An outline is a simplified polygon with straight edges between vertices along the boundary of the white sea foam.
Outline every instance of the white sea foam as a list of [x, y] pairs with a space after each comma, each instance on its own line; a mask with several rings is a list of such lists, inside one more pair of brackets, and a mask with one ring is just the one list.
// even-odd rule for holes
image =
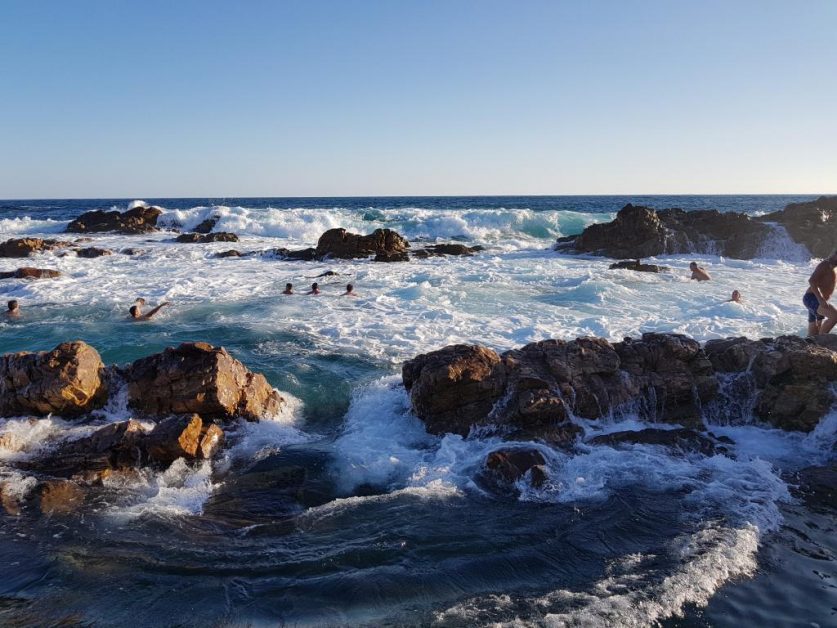
[[52, 234], [64, 231], [69, 221], [64, 221], [48, 219], [42, 220], [33, 219], [27, 216], [21, 217], [0, 219], [0, 237], [12, 237], [24, 235], [41, 234]]

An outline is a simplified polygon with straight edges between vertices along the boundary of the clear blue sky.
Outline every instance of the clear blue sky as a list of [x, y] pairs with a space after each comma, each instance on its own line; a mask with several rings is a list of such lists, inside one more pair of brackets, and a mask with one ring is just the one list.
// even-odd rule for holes
[[572, 1], [374, 1], [0, 0], [0, 198], [310, 195], [705, 193], [837, 193], [837, 0]]

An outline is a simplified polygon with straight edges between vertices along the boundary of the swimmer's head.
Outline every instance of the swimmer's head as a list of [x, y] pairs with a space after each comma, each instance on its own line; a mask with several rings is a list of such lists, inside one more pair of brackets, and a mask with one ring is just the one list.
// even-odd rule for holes
[[8, 311], [13, 312], [19, 310], [19, 304], [18, 300], [14, 299], [10, 300], [9, 300], [7, 305], [8, 307]]
[[136, 318], [140, 315], [140, 311], [138, 306], [135, 305], [130, 307], [129, 312], [132, 318]]
[[353, 289], [353, 284], [349, 283], [346, 287], [346, 292], [348, 293], [352, 293]]

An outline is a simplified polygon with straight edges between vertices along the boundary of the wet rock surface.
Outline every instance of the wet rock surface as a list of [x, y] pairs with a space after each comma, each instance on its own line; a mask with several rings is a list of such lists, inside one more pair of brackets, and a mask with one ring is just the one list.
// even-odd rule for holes
[[391, 229], [377, 229], [369, 235], [358, 235], [341, 228], [328, 230], [320, 236], [316, 248], [316, 256], [321, 259], [326, 258], [352, 259], [369, 257], [381, 254], [392, 255], [407, 252], [410, 245], [401, 235]]
[[117, 232], [123, 234], [142, 234], [157, 231], [157, 221], [162, 212], [161, 208], [153, 207], [136, 207], [125, 212], [113, 211], [94, 210], [83, 214], [71, 222], [67, 227], [66, 232], [73, 233]]
[[76, 253], [78, 257], [87, 258], [93, 258], [105, 256], [109, 256], [113, 254], [113, 252], [107, 249], [95, 247], [85, 247], [87, 248], [78, 249]]
[[35, 254], [58, 249], [70, 247], [72, 245], [68, 242], [52, 239], [30, 238], [14, 238], [0, 243], [0, 257], [13, 258], [24, 258]]
[[61, 272], [53, 269], [43, 269], [31, 267], [23, 267], [17, 269], [14, 271], [0, 272], [0, 279], [44, 279], [57, 278], [61, 276]]
[[728, 452], [728, 446], [733, 444], [731, 440], [723, 437], [719, 438], [709, 434], [704, 434], [692, 429], [682, 428], [668, 429], [648, 428], [643, 430], [615, 432], [594, 437], [588, 441], [590, 444], [616, 447], [628, 444], [638, 444], [663, 446], [673, 450], [691, 453], [698, 453], [709, 456]]
[[809, 506], [833, 510], [837, 510], [837, 461], [824, 466], [814, 466], [803, 469], [796, 474], [797, 490]]
[[179, 243], [196, 243], [201, 244], [217, 242], [239, 242], [239, 236], [233, 233], [224, 232], [206, 233], [206, 234], [194, 232], [196, 233], [188, 233], [180, 235], [174, 240]]
[[636, 260], [628, 260], [620, 261], [609, 266], [609, 270], [629, 270], [639, 272], [646, 272], [657, 273], [671, 271], [668, 267], [651, 264], [644, 264], [638, 259]]
[[481, 479], [485, 483], [496, 486], [500, 486], [513, 484], [525, 478], [535, 487], [541, 487], [549, 477], [546, 468], [546, 461], [542, 453], [536, 449], [526, 448], [509, 448], [493, 451], [487, 456], [484, 462], [484, 472]]

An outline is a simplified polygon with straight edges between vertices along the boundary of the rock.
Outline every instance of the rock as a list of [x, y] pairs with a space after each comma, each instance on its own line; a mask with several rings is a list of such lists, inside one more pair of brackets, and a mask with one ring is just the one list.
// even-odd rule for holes
[[120, 253], [126, 255], [133, 256], [145, 254], [145, 250], [131, 247], [132, 248], [126, 248], [121, 250]]
[[80, 415], [102, 406], [107, 396], [107, 387], [103, 379], [104, 366], [97, 351], [82, 341], [75, 341], [60, 344], [50, 352], [6, 354], [0, 357], [0, 416], [16, 416], [29, 413], [42, 416], [50, 413], [70, 417]]
[[242, 255], [240, 251], [234, 250], [227, 250], [229, 251], [220, 252], [215, 255], [216, 258], [220, 258], [241, 257]]
[[198, 457], [204, 459], [211, 459], [223, 445], [225, 440], [225, 435], [221, 428], [214, 424], [203, 425], [201, 437], [198, 449]]
[[10, 482], [0, 482], [0, 505], [6, 513], [11, 516], [20, 516], [22, 509], [22, 496], [15, 490]]
[[74, 482], [66, 480], [51, 480], [43, 483], [39, 488], [39, 505], [42, 513], [47, 515], [58, 514], [70, 514], [77, 511], [84, 503], [85, 496], [83, 489]]
[[630, 270], [640, 272], [649, 272], [654, 273], [667, 272], [671, 269], [664, 266], [660, 266], [652, 264], [642, 264], [640, 259], [635, 260], [630, 260], [622, 261], [609, 265], [610, 270], [619, 269]]
[[407, 252], [409, 248], [409, 243], [395, 231], [388, 229], [377, 229], [371, 234], [364, 236], [348, 232], [344, 229], [330, 229], [321, 235], [316, 248], [316, 254], [318, 258], [337, 258], [344, 259], [363, 258], [381, 254], [390, 255]]
[[284, 260], [305, 261], [314, 261], [318, 259], [316, 248], [310, 248], [299, 250], [289, 250], [285, 248], [277, 248], [266, 252], [269, 254]]
[[432, 255], [441, 256], [471, 256], [475, 252], [482, 250], [482, 247], [469, 247], [463, 244], [451, 243], [441, 244], [431, 245], [423, 249]]
[[731, 212], [723, 213], [713, 210], [686, 211], [679, 209], [654, 210], [650, 208], [628, 204], [619, 211], [613, 222], [590, 225], [579, 235], [572, 240], [563, 239], [560, 248], [571, 247], [578, 252], [595, 253], [617, 258], [635, 258], [650, 257], [665, 254], [701, 253], [722, 255], [738, 259], [751, 259], [758, 256], [761, 246], [771, 233], [770, 227], [743, 214]]
[[197, 243], [228, 242], [238, 242], [239, 238], [236, 234], [225, 232], [218, 232], [216, 233], [203, 234], [197, 233], [188, 233], [180, 235], [174, 240], [179, 243]]
[[207, 234], [211, 232], [214, 228], [219, 220], [218, 217], [212, 217], [204, 220], [196, 226], [193, 230], [194, 233], [203, 234]]
[[513, 484], [525, 477], [528, 472], [531, 485], [538, 488], [547, 480], [546, 461], [540, 451], [533, 449], [510, 448], [497, 450], [487, 455], [484, 465], [495, 484]]
[[182, 344], [178, 347], [135, 361], [121, 373], [127, 384], [128, 405], [146, 416], [164, 416], [172, 414], [199, 414], [203, 419], [228, 420], [238, 417], [253, 421], [276, 414], [284, 403], [284, 399], [270, 386], [263, 375], [250, 372], [242, 363], [230, 356], [225, 349], [199, 342]]
[[76, 251], [78, 257], [87, 258], [92, 258], [111, 255], [114, 253], [111, 251], [106, 249], [94, 247], [87, 247]]
[[809, 506], [837, 510], [837, 462], [824, 466], [816, 466], [803, 469], [797, 473], [798, 490]]
[[26, 279], [57, 278], [61, 276], [61, 272], [56, 270], [48, 269], [43, 269], [28, 267], [22, 267], [14, 271], [4, 272], [0, 272], [0, 279], [11, 279], [9, 278]]
[[649, 428], [637, 431], [622, 431], [596, 436], [588, 442], [594, 445], [606, 445], [614, 447], [624, 444], [637, 444], [658, 445], [685, 452], [694, 453], [699, 453], [710, 456], [720, 453], [726, 453], [727, 449], [724, 445], [733, 443], [728, 439], [719, 439], [709, 435], [705, 435], [691, 429], [685, 428], [668, 429]]
[[146, 433], [139, 422], [132, 420], [105, 425], [88, 436], [62, 444], [58, 448], [45, 458], [32, 462], [30, 466], [55, 477], [82, 479], [88, 483], [100, 481], [106, 473], [112, 470], [137, 467], [143, 464], [146, 459], [142, 443]]
[[157, 207], [139, 206], [124, 212], [95, 210], [84, 213], [68, 225], [66, 231], [72, 233], [115, 232], [126, 234], [142, 234], [157, 231], [157, 221], [163, 210]]
[[197, 457], [202, 438], [203, 424], [201, 417], [196, 414], [189, 416], [175, 416], [164, 420], [157, 424], [152, 432], [145, 440], [144, 446], [148, 454], [149, 459], [162, 465], [167, 466], [179, 458], [193, 459]]
[[70, 243], [51, 239], [46, 240], [38, 238], [20, 238], [16, 239], [10, 239], [0, 244], [0, 257], [13, 258], [19, 258], [28, 257], [36, 253], [40, 253], [70, 246]]
[[774, 222], [783, 225], [790, 236], [795, 242], [805, 245], [814, 257], [823, 258], [829, 257], [837, 247], [837, 196], [828, 197], [822, 196], [814, 201], [801, 203], [793, 203], [788, 205], [782, 210], [761, 216], [757, 220], [765, 222]]
[[373, 261], [376, 262], [404, 262], [409, 261], [410, 257], [409, 253], [405, 252], [388, 253], [377, 253]]

